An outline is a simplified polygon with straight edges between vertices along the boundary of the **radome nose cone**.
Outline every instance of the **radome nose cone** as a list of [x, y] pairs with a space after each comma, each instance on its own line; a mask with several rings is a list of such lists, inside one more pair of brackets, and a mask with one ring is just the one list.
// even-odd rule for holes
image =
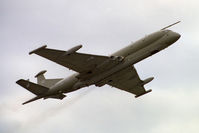
[[181, 36], [179, 33], [171, 31], [170, 30], [167, 34], [168, 37], [167, 42], [167, 43], [171, 45], [172, 44], [176, 42]]
[[179, 33], [174, 32], [176, 39], [178, 40], [181, 36]]
[[173, 42], [173, 43], [177, 41], [181, 36], [179, 33], [171, 31], [170, 33], [169, 31], [171, 38], [171, 39]]

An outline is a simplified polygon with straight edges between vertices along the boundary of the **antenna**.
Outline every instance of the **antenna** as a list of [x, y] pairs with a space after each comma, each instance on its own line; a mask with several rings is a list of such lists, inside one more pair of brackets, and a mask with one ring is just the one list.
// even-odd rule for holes
[[182, 21], [178, 21], [174, 23], [161, 29], [162, 30], [164, 30], [168, 28], [181, 22]]

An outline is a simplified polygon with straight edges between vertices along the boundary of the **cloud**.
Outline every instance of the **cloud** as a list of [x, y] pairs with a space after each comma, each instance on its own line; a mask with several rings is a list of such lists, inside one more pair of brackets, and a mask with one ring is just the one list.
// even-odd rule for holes
[[[188, 132], [197, 133], [199, 120], [197, 110], [199, 109], [198, 102], [198, 76], [197, 72], [199, 64], [197, 61], [199, 56], [198, 53], [198, 14], [199, 10], [197, 6], [199, 3], [193, 0], [189, 1], [175, 1], [171, 0], [163, 1], [158, 0], [146, 1], [135, 1], [127, 0], [123, 1], [115, 0], [77, 1], [79, 0], [41, 1], [37, 0], [31, 1], [19, 0], [15, 2], [7, 0], [0, 3], [0, 17], [2, 21], [0, 25], [1, 30], [0, 35], [0, 58], [2, 62], [0, 69], [2, 75], [0, 78], [1, 87], [0, 94], [1, 99], [0, 108], [0, 132], [27, 132], [31, 133], [36, 132], [89, 132], [147, 132], [162, 132], [181, 133]], [[133, 95], [127, 93], [107, 86], [99, 88], [93, 87], [91, 92], [87, 93], [81, 90], [70, 94], [64, 101], [48, 100], [44, 101], [40, 100], [25, 106], [20, 105], [22, 102], [34, 96], [14, 83], [20, 78], [30, 78], [31, 82], [36, 80], [32, 77], [41, 70], [48, 69], [46, 76], [50, 78], [59, 77], [66, 77], [74, 72], [70, 71], [51, 62], [34, 55], [28, 56], [29, 51], [42, 45], [47, 44], [51, 48], [67, 50], [77, 44], [83, 44], [82, 52], [105, 55], [108, 55], [136, 40], [176, 21], [181, 19], [181, 23], [171, 28], [182, 35], [179, 41], [167, 49], [135, 65], [142, 80], [152, 76], [156, 79], [145, 87], [154, 91], [138, 99], [134, 99]]]
[[[4, 128], [7, 126], [12, 127], [14, 131], [23, 132], [46, 132], [44, 131], [52, 132], [55, 130], [63, 132], [79, 132], [83, 130], [86, 132], [120, 132], [125, 131], [129, 133], [133, 131], [138, 132], [168, 132], [166, 131], [175, 132], [180, 132], [184, 133], [190, 130], [197, 133], [198, 113], [197, 111], [199, 107], [194, 103], [199, 101], [198, 97], [199, 91], [192, 93], [188, 94], [181, 91], [177, 92], [175, 91], [171, 92], [170, 90], [157, 90], [150, 94], [139, 99], [134, 99], [131, 94], [126, 93], [115, 89], [109, 89], [105, 87], [103, 88], [97, 88], [99, 89], [89, 88], [94, 89], [93, 91], [84, 96], [88, 90], [82, 91], [83, 97], [79, 100], [79, 95], [77, 91], [76, 93], [76, 97], [74, 95], [63, 101], [39, 101], [30, 105], [18, 107], [20, 108], [14, 112], [6, 110], [5, 113], [9, 112], [10, 116], [6, 118], [6, 122]], [[20, 121], [16, 119], [16, 114], [19, 114], [18, 119], [21, 118]], [[187, 128], [185, 129], [181, 127], [190, 127], [191, 129]], [[7, 108], [5, 105], [3, 111]], [[28, 117], [25, 119], [20, 117]], [[48, 127], [47, 129], [43, 127]], [[78, 101], [76, 102], [77, 97]], [[186, 101], [182, 100], [186, 99]], [[64, 122], [64, 124], [60, 123]]]

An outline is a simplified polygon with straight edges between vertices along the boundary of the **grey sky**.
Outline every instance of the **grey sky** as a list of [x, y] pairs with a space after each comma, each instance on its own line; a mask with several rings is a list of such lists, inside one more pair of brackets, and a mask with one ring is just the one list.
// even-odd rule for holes
[[[60, 0], [56, 1], [50, 0], [0, 0], [0, 49], [2, 65], [0, 66], [1, 74], [0, 81], [1, 85], [0, 94], [1, 99], [0, 106], [0, 133], [13, 133], [11, 132], [21, 133], [66, 132], [75, 133], [79, 132], [92, 133], [107, 133], [114, 132], [118, 133], [122, 132], [129, 133], [133, 132], [146, 133], [197, 133], [199, 129], [198, 125], [199, 121], [199, 91], [198, 86], [199, 50], [199, 32], [198, 28], [199, 18], [198, 0], [169, 0], [165, 1], [157, 0], [141, 0], [137, 1], [129, 0]], [[135, 65], [142, 80], [143, 79], [154, 76], [155, 80], [145, 86], [148, 90], [152, 88], [153, 92], [136, 100], [133, 95], [107, 86], [99, 88], [92, 86], [70, 94], [63, 101], [55, 100], [38, 101], [23, 106], [20, 104], [34, 95], [14, 83], [20, 78], [29, 79], [35, 82], [34, 75], [41, 70], [45, 69], [49, 71], [45, 74], [47, 78], [66, 77], [73, 73], [67, 69], [54, 63], [35, 55], [29, 56], [27, 52], [44, 44], [51, 48], [66, 50], [78, 44], [83, 44], [83, 48], [79, 51], [95, 54], [108, 55], [136, 40], [179, 20], [183, 22], [171, 28], [182, 35], [179, 41], [167, 49]]]

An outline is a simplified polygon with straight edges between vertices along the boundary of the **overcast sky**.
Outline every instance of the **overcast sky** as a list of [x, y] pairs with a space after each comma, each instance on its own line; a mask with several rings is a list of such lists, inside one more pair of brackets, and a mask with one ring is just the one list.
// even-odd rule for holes
[[[76, 0], [0, 0], [0, 57], [1, 61], [0, 72], [1, 73], [0, 80], [1, 85], [0, 90], [0, 133], [42, 133], [46, 132], [51, 133], [57, 132], [64, 133], [77, 133], [81, 132], [90, 133], [108, 133], [112, 132], [119, 133], [188, 133], [198, 133], [199, 127], [199, 84], [198, 80], [199, 56], [199, 14], [199, 2], [196, 0], [149, 0]], [[165, 50], [135, 65], [141, 79], [143, 79], [154, 76], [155, 80], [144, 86], [148, 89], [152, 89], [152, 92], [137, 99], [132, 94], [107, 86], [99, 88], [92, 86], [69, 94], [63, 101], [50, 99], [44, 101], [39, 100], [22, 107], [21, 103], [35, 96], [16, 84], [17, 80], [23, 78], [36, 82], [35, 75], [42, 70], [48, 70], [45, 76], [49, 78], [66, 77], [74, 73], [63, 67], [38, 56], [34, 55], [29, 56], [28, 52], [36, 48], [45, 44], [50, 48], [66, 50], [76, 45], [82, 44], [83, 48], [78, 51], [83, 52], [102, 55], [109, 55], [133, 42], [178, 20], [183, 21], [169, 29], [181, 34], [181, 38], [176, 43]]]

